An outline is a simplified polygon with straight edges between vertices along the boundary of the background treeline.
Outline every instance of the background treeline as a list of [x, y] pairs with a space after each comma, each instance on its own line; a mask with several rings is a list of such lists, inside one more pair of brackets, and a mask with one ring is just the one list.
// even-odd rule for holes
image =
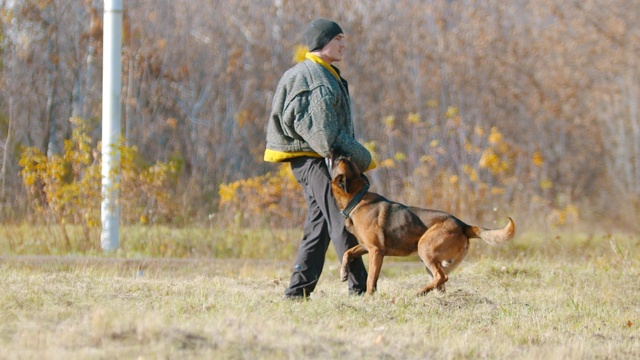
[[[288, 173], [262, 161], [266, 122], [277, 80], [300, 54], [301, 30], [315, 16], [338, 20], [348, 36], [346, 60], [338, 64], [350, 85], [358, 137], [374, 152], [380, 168], [370, 173], [374, 190], [395, 200], [452, 211], [474, 222], [503, 222], [508, 213], [526, 227], [586, 224], [620, 228], [635, 225], [640, 213], [640, 8], [635, 0], [568, 0], [341, 1], [243, 0], [205, 1], [199, 0], [124, 0], [122, 119], [125, 149], [130, 149], [133, 180], [150, 200], [125, 209], [126, 221], [206, 221], [298, 226], [304, 204]], [[0, 0], [0, 82], [1, 220], [10, 221], [30, 220], [39, 208], [74, 214], [68, 221], [86, 221], [99, 206], [99, 199], [87, 203], [85, 193], [96, 195], [95, 167], [99, 159], [101, 101], [103, 1], [91, 0]], [[52, 207], [46, 191], [55, 188], [63, 204]], [[74, 197], [67, 196], [62, 185], [73, 185]], [[149, 220], [153, 206], [164, 215]], [[127, 200], [144, 195], [132, 191]]]

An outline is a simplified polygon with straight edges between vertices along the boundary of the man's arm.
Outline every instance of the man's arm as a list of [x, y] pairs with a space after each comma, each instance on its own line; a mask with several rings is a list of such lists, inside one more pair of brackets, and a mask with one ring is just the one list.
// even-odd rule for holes
[[368, 170], [372, 162], [371, 153], [352, 136], [340, 128], [338, 118], [333, 108], [331, 96], [324, 96], [312, 101], [311, 99], [308, 113], [294, 124], [296, 132], [305, 140], [314, 151], [325, 158], [329, 157], [332, 148], [336, 149], [342, 154], [351, 158], [362, 171]]

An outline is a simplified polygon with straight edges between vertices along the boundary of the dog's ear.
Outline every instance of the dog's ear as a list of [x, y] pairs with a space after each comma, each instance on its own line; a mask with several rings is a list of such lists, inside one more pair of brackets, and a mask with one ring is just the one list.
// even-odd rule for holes
[[327, 167], [328, 165], [329, 170], [331, 170], [338, 159], [341, 158], [340, 151], [335, 148], [331, 147], [329, 151], [329, 155], [326, 159]]
[[333, 147], [329, 149], [329, 159], [334, 160], [336, 160], [340, 158], [344, 158], [351, 159], [345, 155], [339, 148]]
[[367, 176], [363, 173], [361, 173], [361, 177], [364, 181], [365, 183], [370, 185], [370, 182]]
[[336, 176], [335, 181], [345, 193], [348, 193], [348, 185], [349, 181], [346, 175], [344, 174], [340, 174]]
[[332, 162], [338, 157], [338, 154], [335, 148], [330, 148], [329, 153], [328, 159]]

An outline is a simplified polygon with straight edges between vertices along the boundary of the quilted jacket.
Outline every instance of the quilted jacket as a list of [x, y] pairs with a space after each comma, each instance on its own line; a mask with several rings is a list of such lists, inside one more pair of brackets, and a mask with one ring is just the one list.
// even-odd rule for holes
[[338, 69], [322, 61], [319, 57], [308, 53], [307, 59], [285, 72], [276, 89], [273, 100], [272, 109], [267, 126], [267, 141], [264, 161], [279, 162], [302, 156], [328, 157], [331, 149], [337, 150], [340, 154], [349, 156], [361, 170], [366, 170], [374, 167], [370, 152], [355, 139], [347, 82], [340, 77]]

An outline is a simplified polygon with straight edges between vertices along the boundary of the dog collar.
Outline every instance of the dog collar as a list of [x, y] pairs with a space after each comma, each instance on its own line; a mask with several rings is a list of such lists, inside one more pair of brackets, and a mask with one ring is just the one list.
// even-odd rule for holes
[[364, 188], [355, 195], [344, 210], [341, 211], [341, 213], [345, 218], [349, 218], [350, 214], [362, 199], [366, 193], [367, 193], [370, 186], [369, 184], [365, 184]]

